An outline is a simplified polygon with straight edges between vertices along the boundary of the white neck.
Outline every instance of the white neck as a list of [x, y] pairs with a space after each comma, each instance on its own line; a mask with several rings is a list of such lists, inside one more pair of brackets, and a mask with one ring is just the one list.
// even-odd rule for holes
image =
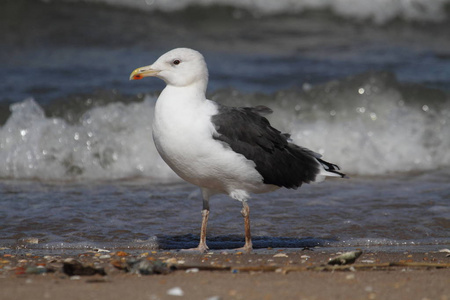
[[170, 85], [167, 85], [165, 89], [161, 93], [158, 99], [158, 103], [162, 105], [162, 102], [172, 102], [172, 103], [180, 106], [180, 107], [200, 105], [206, 101], [205, 91], [202, 87], [197, 84], [193, 84], [188, 86], [182, 87], [178, 87]]

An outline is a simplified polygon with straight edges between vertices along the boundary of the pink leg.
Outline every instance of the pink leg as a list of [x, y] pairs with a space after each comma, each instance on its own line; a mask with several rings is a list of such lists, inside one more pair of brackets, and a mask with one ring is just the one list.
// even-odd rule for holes
[[244, 217], [245, 233], [245, 245], [240, 249], [246, 252], [250, 252], [253, 249], [252, 244], [251, 236], [250, 223], [250, 210], [248, 205], [246, 201], [243, 201], [243, 207], [241, 211], [242, 216]]
[[199, 244], [196, 248], [184, 249], [182, 250], [185, 251], [197, 251], [203, 253], [204, 253], [209, 249], [206, 243], [206, 235], [207, 223], [209, 214], [209, 210], [205, 209], [203, 209], [202, 212], [202, 223], [201, 227], [200, 240]]
[[195, 248], [187, 249], [183, 249], [186, 251], [198, 251], [202, 253], [207, 252], [208, 248], [209, 249], [206, 243], [206, 239], [207, 225], [209, 214], [209, 195], [207, 190], [202, 189], [203, 197], [202, 221], [199, 245]]
[[199, 244], [197, 248], [200, 252], [205, 252], [209, 249], [207, 245], [206, 244], [206, 235], [207, 223], [209, 215], [209, 210], [207, 209], [203, 209], [202, 212], [202, 222], [201, 229], [200, 240]]

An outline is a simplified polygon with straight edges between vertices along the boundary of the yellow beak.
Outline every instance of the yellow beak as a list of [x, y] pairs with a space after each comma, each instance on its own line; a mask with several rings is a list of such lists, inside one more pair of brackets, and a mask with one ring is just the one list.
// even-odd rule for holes
[[151, 64], [150, 66], [146, 66], [135, 69], [130, 75], [129, 80], [139, 80], [145, 77], [155, 76], [161, 71], [152, 68]]

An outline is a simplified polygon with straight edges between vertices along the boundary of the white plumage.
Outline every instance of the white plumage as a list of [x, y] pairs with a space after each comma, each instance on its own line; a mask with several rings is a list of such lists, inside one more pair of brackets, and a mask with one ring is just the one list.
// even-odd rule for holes
[[321, 160], [319, 155], [311, 151], [288, 142], [288, 136], [281, 133], [272, 127], [265, 118], [260, 115], [258, 110], [270, 110], [266, 108], [228, 108], [207, 99], [205, 95], [208, 79], [208, 71], [203, 56], [195, 50], [184, 48], [179, 48], [170, 51], [160, 57], [156, 62], [149, 66], [138, 68], [132, 72], [129, 79], [140, 79], [147, 76], [155, 76], [164, 80], [166, 84], [156, 103], [153, 127], [153, 138], [157, 149], [164, 160], [181, 178], [201, 188], [203, 199], [203, 217], [200, 241], [197, 250], [206, 251], [206, 226], [209, 213], [209, 197], [218, 193], [228, 194], [231, 198], [241, 201], [243, 206], [242, 213], [245, 220], [245, 232], [246, 240], [244, 250], [252, 249], [250, 230], [249, 209], [247, 202], [250, 193], [263, 193], [273, 191], [281, 187], [295, 188], [306, 182], [318, 181], [322, 175], [343, 177], [337, 166]]

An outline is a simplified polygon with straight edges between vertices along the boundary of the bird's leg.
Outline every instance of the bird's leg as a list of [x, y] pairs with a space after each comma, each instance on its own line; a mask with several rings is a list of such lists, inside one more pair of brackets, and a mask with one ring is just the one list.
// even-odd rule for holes
[[250, 228], [250, 210], [247, 201], [242, 201], [243, 207], [241, 211], [242, 216], [244, 217], [245, 233], [245, 245], [240, 249], [246, 252], [250, 252], [252, 249], [251, 231]]
[[184, 250], [189, 251], [198, 251], [202, 253], [206, 252], [209, 249], [206, 243], [206, 237], [207, 225], [209, 214], [209, 196], [206, 191], [202, 191], [203, 193], [203, 201], [202, 218], [202, 222], [200, 236], [200, 240], [199, 245], [195, 248], [188, 249], [184, 249]]
[[202, 211], [202, 223], [201, 227], [200, 240], [199, 244], [197, 248], [200, 252], [205, 252], [209, 249], [207, 245], [206, 244], [206, 235], [207, 223], [209, 215], [209, 208], [207, 209], [204, 208]]

